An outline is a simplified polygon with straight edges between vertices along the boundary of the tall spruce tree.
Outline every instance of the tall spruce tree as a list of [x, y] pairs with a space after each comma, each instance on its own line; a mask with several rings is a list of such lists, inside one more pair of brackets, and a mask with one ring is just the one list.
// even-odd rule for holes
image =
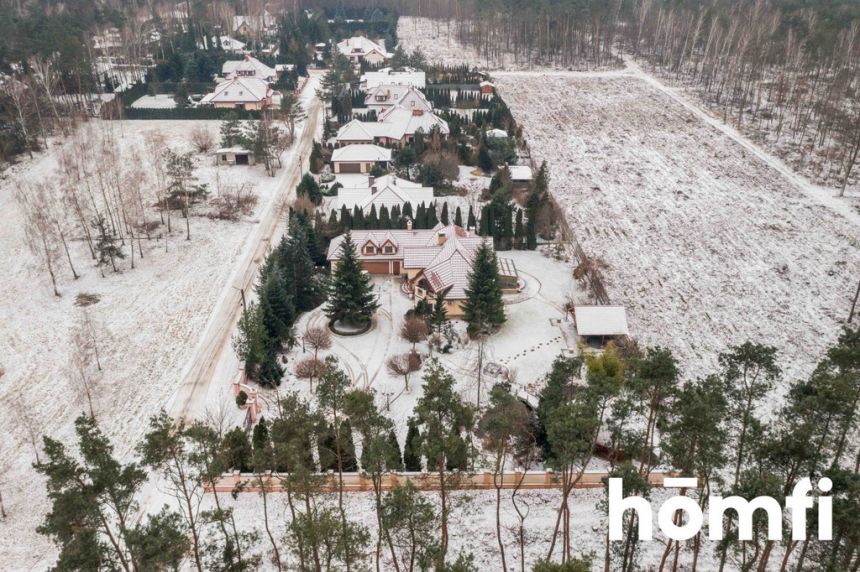
[[422, 471], [421, 453], [419, 447], [421, 435], [415, 419], [411, 417], [408, 422], [408, 428], [404, 446], [403, 457], [405, 471], [418, 472]]
[[463, 223], [461, 207], [457, 206], [455, 210], [454, 221], [453, 220], [454, 225], [461, 227], [463, 227]]
[[474, 206], [470, 205], [467, 220], [467, 229], [470, 229], [474, 231], [477, 230], [477, 223], [473, 207]]
[[526, 239], [523, 221], [523, 213], [522, 209], [517, 209], [514, 230], [513, 248], [520, 250], [526, 247]]
[[450, 222], [449, 215], [449, 210], [447, 200], [443, 205], [440, 217], [440, 221], [443, 225], [448, 226]]
[[370, 276], [364, 272], [349, 230], [344, 236], [340, 248], [340, 255], [329, 286], [329, 295], [325, 310], [326, 315], [332, 320], [351, 326], [361, 327], [367, 324], [379, 305], [371, 280]]
[[496, 255], [492, 248], [485, 242], [475, 252], [471, 273], [469, 279], [469, 286], [466, 291], [466, 299], [463, 305], [464, 319], [468, 324], [468, 333], [473, 336], [480, 333], [488, 333], [506, 321]]

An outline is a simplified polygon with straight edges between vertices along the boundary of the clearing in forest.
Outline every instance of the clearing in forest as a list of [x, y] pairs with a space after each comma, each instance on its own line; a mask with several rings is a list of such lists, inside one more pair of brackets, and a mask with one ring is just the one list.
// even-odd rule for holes
[[728, 346], [750, 340], [777, 346], [787, 382], [808, 374], [826, 347], [834, 341], [849, 310], [860, 264], [856, 215], [830, 207], [831, 202], [796, 184], [761, 158], [642, 77], [591, 77], [572, 74], [533, 74], [527, 82], [516, 74], [496, 76], [498, 89], [523, 127], [536, 159], [549, 161], [552, 190], [585, 250], [605, 263], [606, 286], [613, 301], [627, 305], [633, 335], [645, 344], [670, 346], [681, 360], [686, 377], [702, 376], [715, 371], [717, 354]]

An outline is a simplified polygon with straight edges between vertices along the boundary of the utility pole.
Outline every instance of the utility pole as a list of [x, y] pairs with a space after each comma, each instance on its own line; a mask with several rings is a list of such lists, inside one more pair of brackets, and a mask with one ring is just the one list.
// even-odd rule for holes
[[246, 299], [245, 296], [244, 292], [244, 288], [240, 288], [233, 286], [233, 288], [239, 291], [241, 296], [241, 301], [243, 309], [243, 313], [247, 313]]

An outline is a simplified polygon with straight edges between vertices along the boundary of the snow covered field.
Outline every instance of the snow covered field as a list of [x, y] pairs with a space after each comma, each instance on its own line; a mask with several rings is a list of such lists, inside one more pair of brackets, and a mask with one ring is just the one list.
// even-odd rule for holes
[[645, 344], [672, 347], [690, 377], [714, 372], [717, 352], [750, 339], [778, 347], [787, 383], [809, 373], [825, 348], [835, 339], [847, 314], [857, 278], [854, 272], [860, 262], [858, 218], [850, 203], [836, 202], [829, 191], [810, 186], [779, 163], [689, 105], [684, 106], [676, 95], [634, 69], [628, 74], [527, 74], [496, 74], [497, 87], [521, 125], [538, 161], [547, 159], [552, 177], [551, 188], [585, 250], [605, 262], [606, 286], [613, 301], [627, 305], [633, 335]]
[[[129, 455], [146, 428], [147, 420], [168, 402], [237, 261], [250, 246], [250, 239], [262, 214], [279, 194], [281, 177], [267, 177], [263, 167], [215, 167], [212, 155], [194, 153], [194, 175], [199, 182], [208, 184], [211, 198], [221, 189], [243, 185], [254, 191], [258, 200], [252, 212], [233, 222], [206, 218], [204, 206], [190, 219], [191, 241], [185, 239], [185, 221], [174, 211], [172, 234], [158, 226], [158, 239], [143, 242], [143, 256], [132, 270], [128, 260], [121, 261], [119, 274], [107, 269], [105, 279], [94, 266], [84, 242], [75, 231], [71, 250], [81, 279], [73, 280], [64, 259], [59, 266], [60, 299], [53, 296], [48, 276], [26, 248], [20, 210], [13, 193], [20, 181], [36, 182], [54, 175], [62, 147], [74, 144], [96, 145], [107, 132], [113, 138], [123, 172], [141, 168], [147, 186], [154, 184], [146, 142], [151, 134], [161, 134], [165, 146], [182, 152], [191, 150], [190, 131], [202, 126], [218, 137], [219, 121], [141, 121], [109, 122], [93, 121], [79, 139], [53, 143], [49, 150], [4, 172], [0, 187], [0, 212], [4, 212], [4, 223], [0, 229], [0, 258], [5, 262], [0, 284], [6, 300], [0, 307], [0, 367], [4, 372], [0, 386], [0, 428], [4, 436], [0, 457], [0, 484], [8, 517], [0, 522], [0, 561], [5, 569], [44, 569], [53, 562], [55, 549], [49, 540], [35, 532], [47, 507], [43, 481], [30, 466], [35, 459], [30, 437], [40, 441], [44, 433], [71, 445], [74, 437], [73, 421], [88, 405], [76, 381], [71, 348], [72, 335], [80, 330], [85, 310], [75, 305], [78, 294], [96, 295], [99, 301], [85, 309], [95, 329], [102, 372], [93, 371], [93, 406], [98, 422], [122, 455]], [[294, 147], [283, 154], [284, 174], [292, 161]], [[158, 217], [153, 204], [149, 219]], [[313, 88], [305, 92], [306, 99], [313, 96]]]

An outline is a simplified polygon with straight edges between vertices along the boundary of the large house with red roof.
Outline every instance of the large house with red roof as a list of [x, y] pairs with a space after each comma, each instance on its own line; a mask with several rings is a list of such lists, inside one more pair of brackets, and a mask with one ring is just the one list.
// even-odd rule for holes
[[[443, 294], [448, 315], [452, 317], [463, 316], [462, 304], [465, 300], [475, 252], [485, 239], [455, 225], [444, 226], [440, 223], [432, 229], [422, 229], [412, 230], [411, 226], [404, 230], [377, 230], [351, 231], [352, 239], [363, 267], [369, 274], [386, 274], [402, 276], [409, 291], [415, 299], [433, 303], [438, 292]], [[512, 260], [499, 259], [500, 277], [504, 291], [516, 291], [518, 280], [516, 268]], [[339, 259], [345, 235], [341, 235], [331, 240], [327, 256], [334, 270]]]

